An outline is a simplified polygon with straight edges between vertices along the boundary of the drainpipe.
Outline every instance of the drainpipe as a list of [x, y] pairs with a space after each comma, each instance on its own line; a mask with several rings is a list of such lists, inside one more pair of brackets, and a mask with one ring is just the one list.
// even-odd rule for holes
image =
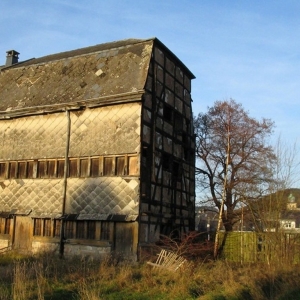
[[70, 111], [66, 109], [67, 125], [66, 145], [65, 152], [64, 175], [63, 189], [62, 208], [62, 217], [61, 221], [60, 238], [60, 244], [59, 253], [61, 258], [63, 257], [64, 251], [64, 227], [65, 219], [64, 221], [66, 202], [67, 186], [68, 166], [69, 149], [70, 141], [70, 132], [71, 126]]

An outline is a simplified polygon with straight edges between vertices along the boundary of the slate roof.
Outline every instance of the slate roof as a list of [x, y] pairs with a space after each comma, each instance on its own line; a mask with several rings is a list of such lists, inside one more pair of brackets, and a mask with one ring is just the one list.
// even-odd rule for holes
[[146, 39], [130, 39], [109, 43], [101, 44], [85, 48], [55, 54], [20, 62], [9, 67], [0, 66], [0, 118], [12, 117], [24, 114], [46, 112], [60, 110], [66, 107], [86, 105], [102, 105], [112, 100], [116, 101], [125, 99], [140, 100], [145, 85], [153, 47], [155, 43], [174, 56], [193, 79], [193, 74], [181, 63], [179, 59], [156, 38]]

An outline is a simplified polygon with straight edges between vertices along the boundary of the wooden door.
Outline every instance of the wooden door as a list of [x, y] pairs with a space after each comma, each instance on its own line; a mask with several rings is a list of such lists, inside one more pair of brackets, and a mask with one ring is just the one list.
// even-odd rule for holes
[[131, 256], [133, 253], [133, 239], [134, 241], [133, 234], [134, 232], [133, 227], [133, 223], [120, 222], [116, 222], [115, 225], [115, 249], [116, 253], [120, 253], [123, 255], [127, 256]]
[[31, 228], [32, 224], [32, 220], [30, 217], [24, 216], [16, 216], [14, 232], [14, 241], [13, 248], [21, 252], [30, 252], [32, 247], [32, 233], [31, 235], [32, 230]]

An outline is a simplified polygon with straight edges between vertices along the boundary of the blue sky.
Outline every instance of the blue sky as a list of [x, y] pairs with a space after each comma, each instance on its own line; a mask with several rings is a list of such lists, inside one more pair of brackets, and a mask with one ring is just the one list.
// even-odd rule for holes
[[0, 65], [5, 63], [6, 50], [14, 49], [21, 53], [20, 61], [59, 52], [127, 38], [144, 38], [157, 37], [181, 59], [196, 77], [192, 85], [193, 106], [194, 114], [203, 112], [217, 100], [233, 99], [242, 104], [252, 117], [259, 119], [264, 117], [272, 119], [276, 124], [274, 139], [279, 135], [289, 143], [295, 144], [300, 136], [300, 87], [300, 1], [296, 0], [180, 0], [154, 0], [150, 1], [118, 0], [103, 1], [99, 0], [1, 0], [0, 5]]

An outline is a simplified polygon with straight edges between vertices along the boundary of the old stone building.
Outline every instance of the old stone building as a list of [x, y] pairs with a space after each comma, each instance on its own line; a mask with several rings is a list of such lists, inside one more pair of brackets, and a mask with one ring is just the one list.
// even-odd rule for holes
[[45, 249], [56, 251], [66, 255], [77, 254], [99, 255], [115, 251], [136, 258], [142, 247], [158, 240], [161, 234], [168, 235], [172, 232], [179, 235], [194, 229], [195, 173], [194, 140], [192, 119], [191, 80], [195, 77], [180, 60], [163, 44], [156, 38], [144, 40], [132, 39], [113, 42], [19, 62], [19, 52], [12, 50], [7, 52], [6, 64], [0, 67], [0, 248], [10, 248], [22, 251], [36, 252]]

